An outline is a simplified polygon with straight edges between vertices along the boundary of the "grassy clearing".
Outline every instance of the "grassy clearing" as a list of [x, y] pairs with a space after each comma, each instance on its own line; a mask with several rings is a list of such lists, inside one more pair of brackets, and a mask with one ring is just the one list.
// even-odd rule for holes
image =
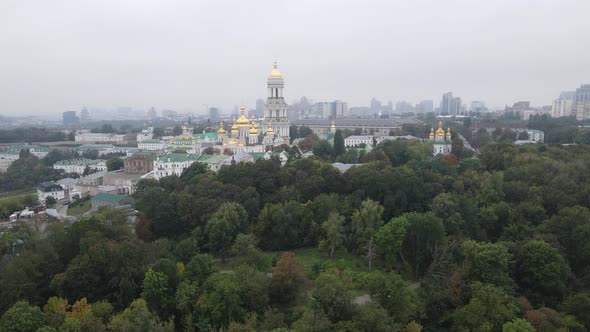
[[80, 216], [82, 215], [91, 209], [91, 203], [89, 198], [84, 198], [80, 200], [73, 203], [68, 207], [67, 214], [70, 216]]
[[346, 268], [356, 272], [367, 272], [368, 270], [365, 262], [362, 258], [343, 251], [339, 251], [335, 252], [333, 259], [330, 261], [328, 253], [315, 248], [305, 248], [293, 251], [300, 259], [306, 273], [311, 273], [315, 265], [319, 264], [321, 266], [330, 263], [342, 268]]

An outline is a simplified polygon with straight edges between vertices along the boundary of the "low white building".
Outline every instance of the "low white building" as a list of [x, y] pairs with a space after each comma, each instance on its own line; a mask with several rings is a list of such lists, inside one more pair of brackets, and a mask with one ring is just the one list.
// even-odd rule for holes
[[5, 172], [8, 168], [14, 161], [19, 159], [19, 154], [15, 154], [10, 152], [0, 152], [0, 172]]
[[379, 144], [387, 140], [408, 139], [421, 140], [414, 136], [409, 135], [401, 136], [388, 136], [358, 135], [353, 135], [345, 138], [345, 147], [359, 147], [363, 145], [368, 146], [372, 146], [375, 144]]
[[65, 173], [74, 173], [82, 175], [87, 167], [92, 170], [97, 171], [107, 171], [106, 161], [98, 159], [97, 160], [85, 159], [72, 159], [70, 160], [64, 160], [56, 162], [53, 166], [54, 169], [59, 170], [64, 170]]
[[[543, 143], [544, 141], [544, 132], [539, 130], [527, 129], [526, 129], [529, 139], [527, 140], [539, 143]], [[517, 129], [516, 131], [518, 132], [522, 131]], [[524, 131], [526, 130], [521, 130]]]
[[75, 141], [78, 142], [123, 142], [125, 138], [125, 135], [118, 134], [104, 133], [81, 133], [75, 135]]
[[64, 188], [60, 185], [53, 182], [43, 182], [37, 186], [37, 191], [38, 199], [41, 204], [44, 204], [47, 198], [48, 197], [52, 197], [56, 200], [60, 200], [65, 198], [65, 193]]
[[199, 159], [200, 155], [192, 154], [171, 153], [167, 154], [158, 156], [154, 162], [154, 177], [157, 179], [168, 176], [175, 175], [180, 176], [184, 170]]
[[368, 146], [372, 146], [374, 143], [374, 136], [370, 135], [351, 135], [353, 136], [349, 136], [344, 139], [344, 145], [347, 147], [359, 147], [363, 145]]
[[160, 140], [154, 139], [147, 139], [142, 141], [138, 141], [138, 149], [140, 150], [155, 151], [161, 151], [166, 150], [166, 149], [168, 145]]

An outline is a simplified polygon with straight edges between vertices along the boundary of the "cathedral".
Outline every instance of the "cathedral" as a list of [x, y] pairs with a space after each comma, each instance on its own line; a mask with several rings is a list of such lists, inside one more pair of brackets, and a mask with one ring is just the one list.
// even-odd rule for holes
[[223, 121], [220, 124], [218, 132], [217, 130], [218, 141], [223, 147], [222, 153], [228, 151], [235, 154], [242, 152], [264, 152], [273, 146], [278, 146], [284, 144], [289, 144], [289, 127], [290, 125], [287, 114], [287, 105], [283, 96], [284, 81], [282, 76], [278, 69], [276, 61], [267, 81], [268, 93], [268, 97], [265, 106], [265, 116], [261, 123], [253, 116], [249, 120], [245, 113], [245, 107], [241, 106], [240, 111], [240, 115], [236, 120], [235, 117], [228, 133], [225, 129]]
[[434, 128], [432, 128], [429, 136], [429, 140], [433, 142], [433, 155], [443, 154], [444, 155], [451, 153], [452, 144], [451, 141], [451, 133], [450, 128], [447, 128], [446, 134], [442, 126], [442, 121], [439, 121], [438, 128], [435, 133]]

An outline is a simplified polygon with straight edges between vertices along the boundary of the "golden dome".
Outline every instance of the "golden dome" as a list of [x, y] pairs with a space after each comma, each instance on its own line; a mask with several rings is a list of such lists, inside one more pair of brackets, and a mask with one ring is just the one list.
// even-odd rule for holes
[[220, 135], [225, 135], [226, 133], [225, 128], [224, 130], [224, 125], [223, 121], [221, 122], [220, 123], [219, 128], [217, 132], [219, 136]]
[[444, 128], [443, 130], [442, 127], [442, 121], [439, 121], [438, 126], [438, 130], [437, 128], [436, 135], [439, 136], [444, 136], [445, 134]]
[[234, 120], [234, 121], [231, 127], [231, 133], [237, 133], [238, 131], [238, 127], [235, 121], [235, 117]]
[[257, 130], [258, 128], [258, 124], [257, 124], [255, 115], [252, 115], [251, 118], [251, 125], [255, 127]]
[[269, 126], [267, 129], [267, 135], [273, 135], [274, 133], [274, 132], [273, 128]]
[[252, 135], [258, 135], [258, 130], [255, 126], [253, 122], [250, 127], [249, 134]]
[[336, 128], [334, 120], [332, 120], [330, 128], [335, 129]]
[[240, 112], [241, 114], [236, 123], [238, 127], [244, 127], [249, 125], [249, 120], [246, 118], [245, 113], [245, 106], [242, 105], [240, 108]]
[[434, 132], [434, 128], [431, 128], [430, 135], [429, 135], [432, 139], [434, 137], [435, 133]]
[[191, 135], [187, 133], [184, 133], [176, 137], [178, 139], [191, 139], [191, 140], [195, 138]]
[[282, 78], [282, 76], [279, 70], [278, 71], [278, 66], [276, 60], [273, 65], [273, 68], [270, 74], [269, 78]]

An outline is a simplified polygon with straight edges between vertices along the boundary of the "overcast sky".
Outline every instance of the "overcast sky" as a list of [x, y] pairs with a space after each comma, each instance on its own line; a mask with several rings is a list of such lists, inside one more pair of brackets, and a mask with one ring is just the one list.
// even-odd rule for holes
[[0, 114], [38, 114], [79, 109], [83, 106], [113, 108], [121, 106], [199, 111], [207, 104], [228, 108], [241, 103], [253, 108], [257, 97], [266, 97], [266, 79], [276, 58], [286, 83], [285, 93], [288, 103], [304, 95], [317, 101], [345, 100], [352, 106], [368, 105], [372, 96], [387, 101], [433, 99], [437, 105], [443, 92], [452, 91], [466, 102], [483, 99], [488, 105], [501, 107], [519, 100], [530, 100], [534, 106], [548, 104], [563, 90], [573, 90], [583, 83], [590, 83], [590, 1], [586, 0], [403, 1], [273, 0], [200, 1], [195, 0], [0, 0]]

